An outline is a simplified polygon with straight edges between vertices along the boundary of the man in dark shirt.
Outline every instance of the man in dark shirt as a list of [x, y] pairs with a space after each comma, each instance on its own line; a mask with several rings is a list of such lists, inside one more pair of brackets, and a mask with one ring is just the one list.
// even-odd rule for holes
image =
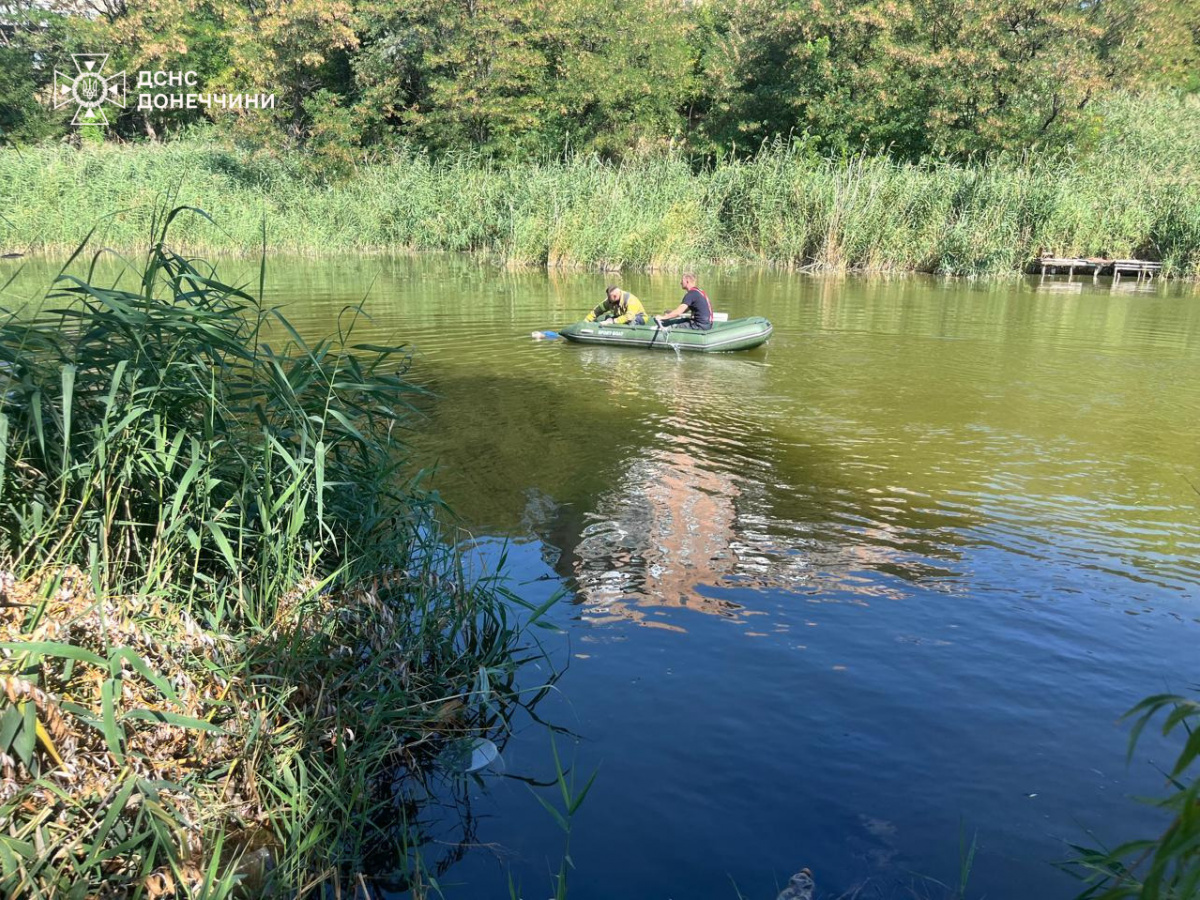
[[712, 328], [713, 318], [712, 306], [705, 292], [698, 288], [695, 275], [688, 273], [682, 276], [680, 284], [685, 293], [678, 307], [654, 319], [661, 327], [663, 319], [671, 319], [682, 315], [690, 311], [691, 318], [677, 324], [677, 327], [701, 330], [708, 330]]

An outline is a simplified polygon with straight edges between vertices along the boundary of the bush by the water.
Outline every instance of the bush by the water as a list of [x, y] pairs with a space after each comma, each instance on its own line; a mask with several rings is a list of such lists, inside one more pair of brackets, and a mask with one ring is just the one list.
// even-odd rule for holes
[[430, 768], [435, 753], [490, 732], [514, 707], [521, 629], [503, 587], [491, 577], [471, 582], [437, 531], [433, 505], [407, 470], [401, 435], [411, 394], [403, 349], [353, 344], [354, 309], [344, 314], [338, 338], [308, 344], [279, 313], [163, 245], [164, 224], [142, 270], [127, 272], [128, 285], [98, 286], [83, 272], [60, 276], [42, 308], [3, 315], [0, 328], [0, 817], [0, 892], [5, 896], [189, 896], [199, 885], [219, 897], [239, 881], [294, 886], [362, 871], [368, 857], [421, 878], [420, 839], [405, 787]]
[[833, 270], [858, 269], [969, 274], [1016, 274], [1043, 253], [1160, 259], [1168, 276], [1200, 276], [1200, 98], [1116, 98], [1105, 101], [1095, 123], [1094, 146], [1087, 153], [984, 157], [972, 163], [904, 163], [879, 154], [835, 160], [819, 157], [803, 144], [769, 146], [752, 159], [734, 159], [696, 169], [681, 155], [652, 156], [615, 165], [588, 158], [498, 165], [475, 158], [402, 154], [329, 181], [314, 174], [305, 157], [261, 155], [198, 141], [156, 145], [0, 150], [0, 246], [9, 251], [48, 251], [75, 246], [84, 223], [105, 218], [99, 234], [106, 244], [127, 249], [143, 243], [155, 202], [166, 191], [215, 213], [220, 229], [200, 218], [179, 225], [176, 241], [196, 251], [256, 248], [264, 219], [272, 246], [299, 252], [440, 250], [484, 252], [514, 265], [657, 268], [712, 262], [750, 261]]

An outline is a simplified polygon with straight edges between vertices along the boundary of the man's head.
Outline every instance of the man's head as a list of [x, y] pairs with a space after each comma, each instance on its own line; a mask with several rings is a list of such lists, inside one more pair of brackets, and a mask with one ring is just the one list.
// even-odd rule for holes
[[609, 286], [606, 290], [606, 298], [610, 303], [615, 304], [620, 300], [621, 290], [618, 286]]
[[689, 291], [695, 288], [697, 284], [697, 280], [695, 275], [691, 273], [686, 273], [682, 275], [680, 283], [682, 288], [686, 291]]

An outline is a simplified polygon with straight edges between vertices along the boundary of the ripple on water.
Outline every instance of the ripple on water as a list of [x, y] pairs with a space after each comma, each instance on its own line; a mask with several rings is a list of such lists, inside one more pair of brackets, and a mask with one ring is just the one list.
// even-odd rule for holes
[[[604, 765], [572, 841], [573, 858], [593, 896], [619, 896], [633, 882], [648, 896], [727, 897], [729, 881], [763, 888], [819, 860], [818, 883], [833, 894], [867, 880], [897, 887], [908, 870], [954, 878], [961, 823], [981, 834], [972, 890], [1001, 899], [1071, 893], [1046, 864], [1082, 831], [1153, 825], [1126, 797], [1160, 790], [1157, 772], [1125, 761], [1125, 735], [1111, 723], [1142, 694], [1178, 687], [1193, 665], [1200, 579], [1197, 430], [1200, 413], [1200, 301], [1168, 289], [1111, 292], [1090, 284], [1048, 292], [1022, 282], [991, 285], [927, 279], [814, 279], [784, 272], [711, 272], [710, 292], [732, 315], [767, 314], [777, 329], [764, 350], [716, 358], [532, 342], [528, 333], [575, 319], [600, 292], [595, 274], [508, 273], [449, 259], [337, 265], [302, 260], [281, 268], [268, 300], [283, 303], [304, 334], [330, 335], [342, 308], [368, 294], [372, 317], [354, 336], [365, 344], [402, 340], [416, 349], [415, 376], [438, 394], [413, 442], [417, 464], [443, 463], [436, 486], [492, 559], [506, 549], [519, 591], [546, 599], [561, 584], [572, 602], [550, 612], [585, 648], [560, 686], [569, 708], [561, 718], [588, 738], [580, 749], [581, 771]], [[554, 827], [539, 809], [493, 798], [496, 825], [481, 824], [478, 840], [519, 845], [515, 860], [543, 858]], [[626, 274], [621, 281], [651, 303], [678, 297], [673, 277]], [[541, 735], [511, 743], [536, 761], [548, 754]]]

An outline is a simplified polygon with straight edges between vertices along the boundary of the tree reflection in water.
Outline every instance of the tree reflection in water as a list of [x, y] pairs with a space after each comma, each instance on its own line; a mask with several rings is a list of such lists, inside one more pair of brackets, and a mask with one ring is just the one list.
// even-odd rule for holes
[[[699, 377], [693, 367], [680, 366], [665, 386], [666, 411], [653, 417], [653, 439], [631, 453], [620, 437], [614, 437], [610, 487], [593, 495], [585, 509], [558, 506], [549, 498], [533, 492], [527, 500], [524, 525], [542, 539], [548, 563], [576, 588], [575, 600], [587, 620], [599, 623], [623, 619], [649, 627], [683, 630], [676, 616], [667, 622], [663, 608], [680, 607], [744, 622], [764, 611], [746, 607], [725, 589], [765, 589], [864, 604], [874, 599], [903, 596], [898, 588], [872, 576], [871, 570], [884, 570], [906, 580], [956, 575], [943, 565], [957, 556], [955, 548], [915, 541], [902, 518], [891, 515], [892, 505], [902, 503], [906, 517], [920, 516], [900, 498], [866, 496], [830, 485], [799, 485], [784, 491], [786, 477], [775, 473], [783, 449], [762, 434], [728, 394], [720, 403], [707, 402], [691, 380]], [[636, 380], [635, 373], [615, 372], [605, 381], [613, 386], [613, 402], [622, 402], [622, 386]], [[619, 367], [623, 359], [604, 359], [606, 365]], [[806, 499], [813, 514], [804, 516]]]

